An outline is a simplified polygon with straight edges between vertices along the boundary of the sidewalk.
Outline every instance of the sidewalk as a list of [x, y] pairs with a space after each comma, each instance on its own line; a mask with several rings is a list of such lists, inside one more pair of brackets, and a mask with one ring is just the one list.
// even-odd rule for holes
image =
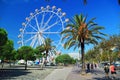
[[51, 74], [47, 76], [44, 80], [66, 80], [67, 77], [72, 70], [72, 67], [65, 67], [61, 69], [55, 69]]
[[104, 76], [104, 71], [102, 71], [102, 69], [98, 68], [100, 69], [96, 69], [91, 72], [92, 73], [88, 73], [85, 75], [80, 75], [80, 68], [76, 67], [75, 66], [69, 74], [66, 80], [103, 80]]
[[[111, 79], [105, 79], [105, 74], [103, 69], [101, 68], [97, 68], [90, 72], [85, 75], [80, 75], [80, 73], [81, 69], [79, 67], [76, 66], [72, 67], [65, 67], [61, 69], [56, 69], [43, 80], [113, 80]], [[117, 75], [116, 78], [118, 78], [114, 80], [120, 80], [120, 71], [117, 71]], [[111, 77], [111, 76], [109, 73], [110, 77]]]
[[70, 72], [66, 80], [120, 80], [120, 71], [117, 71], [116, 79], [111, 79], [111, 74], [109, 74], [110, 79], [106, 79], [105, 76], [105, 74], [103, 68], [97, 68], [92, 71], [91, 72], [86, 74], [87, 75], [80, 75], [80, 70], [81, 72], [80, 68], [76, 67], [73, 67], [72, 71]]

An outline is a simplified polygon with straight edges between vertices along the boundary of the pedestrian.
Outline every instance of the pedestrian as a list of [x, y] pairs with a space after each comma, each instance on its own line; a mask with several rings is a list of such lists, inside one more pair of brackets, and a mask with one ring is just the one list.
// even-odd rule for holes
[[110, 65], [110, 69], [112, 76], [112, 78], [115, 79], [116, 75], [116, 69], [114, 65], [112, 64]]
[[87, 71], [90, 72], [90, 63], [88, 63], [87, 66]]
[[105, 75], [105, 76], [108, 80], [109, 76], [109, 67], [107, 63], [106, 63], [104, 67]]
[[94, 64], [95, 68], [97, 68], [97, 64], [96, 63]]
[[92, 62], [91, 64], [91, 72], [93, 72], [94, 68], [94, 64]]

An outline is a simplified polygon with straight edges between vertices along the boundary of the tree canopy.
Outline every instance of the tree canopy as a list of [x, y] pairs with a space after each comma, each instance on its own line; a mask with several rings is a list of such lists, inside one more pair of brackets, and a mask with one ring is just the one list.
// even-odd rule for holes
[[59, 55], [55, 60], [57, 64], [59, 63], [63, 63], [65, 65], [66, 64], [70, 64], [74, 63], [74, 59], [67, 54], [61, 54], [63, 55]]
[[0, 29], [0, 47], [4, 45], [7, 41], [8, 39], [7, 35], [8, 35], [5, 29], [1, 28]]
[[33, 48], [29, 46], [22, 46], [22, 47], [18, 49], [18, 53], [21, 59], [24, 59], [26, 62], [25, 67], [25, 71], [27, 68], [27, 60], [35, 60], [35, 57]]

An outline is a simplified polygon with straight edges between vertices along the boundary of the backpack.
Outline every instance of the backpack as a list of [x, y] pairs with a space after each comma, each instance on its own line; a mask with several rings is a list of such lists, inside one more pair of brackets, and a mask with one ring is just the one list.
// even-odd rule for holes
[[104, 68], [105, 72], [109, 72], [109, 67], [108, 66], [104, 66], [106, 67]]

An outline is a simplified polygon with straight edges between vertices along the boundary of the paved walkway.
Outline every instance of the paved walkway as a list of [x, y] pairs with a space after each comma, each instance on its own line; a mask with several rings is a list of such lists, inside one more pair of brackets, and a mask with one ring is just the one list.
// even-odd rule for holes
[[[97, 68], [83, 76], [84, 75], [80, 75], [80, 73], [81, 69], [75, 66], [76, 67], [66, 67], [62, 69], [56, 69], [49, 75], [44, 79], [47, 80], [114, 80], [114, 79], [105, 79], [105, 74], [102, 68]], [[117, 79], [115, 79], [116, 80], [120, 80], [120, 73], [118, 70], [117, 73]], [[111, 78], [111, 75], [110, 76]]]
[[44, 80], [66, 80], [67, 77], [72, 70], [72, 67], [65, 67], [62, 69], [55, 69], [51, 74], [47, 76]]
[[80, 72], [81, 71], [80, 68], [76, 67], [75, 66], [69, 74], [66, 80], [103, 80], [104, 76], [104, 71], [101, 69], [96, 69], [91, 72], [92, 73], [88, 73], [85, 75], [81, 75]]
[[111, 79], [111, 78], [111, 74], [109, 74], [109, 76], [110, 78], [108, 79], [105, 78], [105, 74], [103, 68], [97, 68], [83, 76], [84, 75], [80, 75], [80, 73], [81, 69], [77, 67], [73, 67], [72, 71], [70, 72], [66, 80], [120, 80], [120, 71], [117, 71], [116, 79]]

